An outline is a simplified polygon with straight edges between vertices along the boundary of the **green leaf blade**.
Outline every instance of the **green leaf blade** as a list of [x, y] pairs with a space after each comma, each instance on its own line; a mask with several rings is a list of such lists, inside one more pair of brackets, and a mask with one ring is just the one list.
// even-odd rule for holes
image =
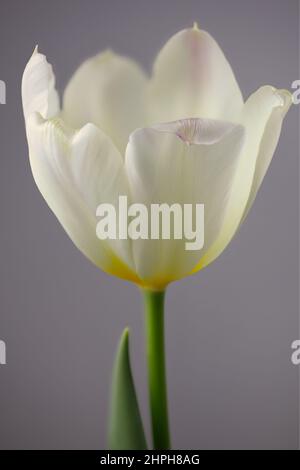
[[147, 449], [146, 440], [136, 394], [131, 370], [129, 352], [129, 330], [126, 328], [123, 333], [120, 340], [113, 370], [111, 403], [109, 421], [108, 445], [110, 450], [143, 450]]

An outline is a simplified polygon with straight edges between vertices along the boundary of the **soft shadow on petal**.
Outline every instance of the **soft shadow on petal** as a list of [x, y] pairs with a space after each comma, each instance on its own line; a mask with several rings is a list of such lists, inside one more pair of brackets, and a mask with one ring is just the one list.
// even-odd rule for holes
[[194, 270], [196, 271], [206, 266], [219, 256], [229, 243], [237, 231], [252, 205], [260, 185], [264, 177], [277, 145], [281, 130], [283, 120], [292, 102], [290, 93], [284, 90], [277, 90], [270, 86], [263, 86], [250, 96], [245, 104], [240, 120], [245, 127], [246, 131], [246, 139], [244, 149], [238, 164], [223, 225], [219, 237], [201, 260]]
[[92, 122], [104, 131], [113, 141], [122, 154], [127, 144], [130, 133], [136, 128], [146, 124], [146, 104], [145, 99], [147, 79], [143, 71], [133, 60], [117, 55], [110, 51], [106, 51], [84, 62], [74, 74], [66, 88], [63, 101], [63, 109], [64, 119], [73, 127], [78, 128], [88, 122]]
[[[203, 249], [191, 251], [186, 250], [186, 238], [181, 239], [137, 240], [133, 241], [133, 253], [137, 273], [146, 285], [160, 289], [170, 282], [188, 274], [219, 233], [236, 165], [243, 144], [244, 131], [242, 126], [212, 121], [191, 119], [184, 122], [164, 124], [150, 128], [139, 129], [131, 135], [126, 151], [125, 163], [133, 202], [145, 204], [150, 212], [150, 204], [180, 204], [182, 209], [183, 204], [205, 204], [205, 242]], [[183, 127], [189, 136], [193, 135], [192, 141], [185, 141], [178, 133]]]
[[234, 122], [243, 105], [243, 99], [239, 87], [229, 64], [218, 44], [208, 33], [197, 28], [183, 30], [173, 36], [161, 50], [154, 64], [149, 93], [149, 105], [152, 109], [152, 122], [170, 121], [185, 118], [195, 117], [230, 120]]

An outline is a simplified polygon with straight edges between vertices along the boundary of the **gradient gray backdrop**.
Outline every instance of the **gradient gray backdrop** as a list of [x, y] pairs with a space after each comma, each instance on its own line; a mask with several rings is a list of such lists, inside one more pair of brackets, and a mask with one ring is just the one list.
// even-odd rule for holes
[[[141, 404], [148, 431], [146, 372], [143, 345], [143, 315], [140, 294], [134, 286], [100, 272], [77, 251], [48, 208], [35, 186], [29, 167], [20, 96], [20, 86], [23, 69], [36, 43], [53, 64], [57, 76], [58, 88], [62, 91], [72, 73], [83, 59], [109, 46], [140, 61], [149, 70], [156, 52], [172, 34], [196, 21], [219, 41], [234, 69], [245, 97], [264, 83], [289, 88], [292, 81], [299, 78], [298, 5], [296, 0], [206, 1], [80, 0], [2, 0], [0, 6], [0, 78], [7, 82], [7, 105], [0, 105], [0, 214], [1, 218], [0, 243], [0, 338], [7, 343], [7, 366], [0, 366], [0, 447], [29, 449], [104, 448], [110, 377], [116, 345], [123, 328], [130, 325], [132, 362]], [[295, 106], [285, 121], [281, 139], [269, 172], [249, 217], [236, 238], [218, 260], [204, 271], [169, 288], [167, 296], [167, 358], [171, 423], [174, 448], [199, 449], [294, 449], [298, 447], [299, 369], [291, 364], [291, 342], [299, 337], [298, 297], [298, 118]]]

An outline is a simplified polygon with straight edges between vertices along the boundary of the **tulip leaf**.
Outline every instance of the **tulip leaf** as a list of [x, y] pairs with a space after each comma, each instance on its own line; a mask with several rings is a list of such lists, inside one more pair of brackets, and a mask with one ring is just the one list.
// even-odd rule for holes
[[114, 365], [112, 381], [112, 387], [111, 404], [109, 420], [109, 429], [108, 442], [110, 450], [146, 450], [147, 446], [140, 413], [131, 370], [129, 352], [129, 332], [126, 328], [121, 337]]

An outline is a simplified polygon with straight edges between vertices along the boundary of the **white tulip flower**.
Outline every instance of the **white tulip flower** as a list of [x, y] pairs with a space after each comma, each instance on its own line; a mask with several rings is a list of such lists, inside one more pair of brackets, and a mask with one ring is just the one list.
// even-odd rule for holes
[[[61, 110], [55, 84], [55, 76], [44, 55], [35, 50], [24, 71], [22, 86], [22, 94], [31, 166], [36, 183], [48, 204], [77, 247], [94, 263], [104, 271], [154, 289], [162, 289], [170, 282], [197, 271], [213, 261], [224, 249], [233, 237], [252, 205], [277, 145], [283, 119], [291, 103], [291, 94], [265, 85], [249, 97], [245, 103], [231, 68], [218, 44], [208, 33], [196, 27], [179, 32], [171, 38], [159, 53], [150, 79], [134, 61], [106, 51], [81, 64], [66, 89]], [[184, 240], [99, 240], [96, 235], [96, 208], [103, 201], [117, 204], [118, 195], [126, 195], [130, 201], [142, 203], [202, 203], [205, 207], [205, 243], [203, 249], [193, 252], [185, 250]]]

